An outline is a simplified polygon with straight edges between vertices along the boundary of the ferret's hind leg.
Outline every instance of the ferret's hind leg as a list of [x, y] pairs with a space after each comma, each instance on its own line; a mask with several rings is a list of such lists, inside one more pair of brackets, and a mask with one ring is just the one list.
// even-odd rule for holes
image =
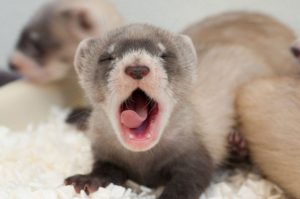
[[234, 164], [232, 165], [243, 163], [249, 163], [249, 153], [246, 140], [245, 139], [237, 130], [235, 130], [229, 134], [228, 139], [228, 151], [229, 149], [228, 164], [230, 165]]

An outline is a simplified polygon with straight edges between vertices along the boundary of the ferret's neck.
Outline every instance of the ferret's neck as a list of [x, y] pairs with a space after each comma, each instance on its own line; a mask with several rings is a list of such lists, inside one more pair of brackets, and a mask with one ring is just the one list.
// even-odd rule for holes
[[172, 136], [172, 134], [175, 134], [174, 131], [178, 131], [179, 135], [180, 133], [181, 135], [182, 131], [187, 132], [194, 132], [196, 125], [197, 127], [196, 120], [194, 120], [198, 117], [196, 112], [193, 106], [189, 101], [184, 99], [185, 100], [180, 100], [175, 106], [173, 110], [167, 126], [165, 134], [168, 136]]

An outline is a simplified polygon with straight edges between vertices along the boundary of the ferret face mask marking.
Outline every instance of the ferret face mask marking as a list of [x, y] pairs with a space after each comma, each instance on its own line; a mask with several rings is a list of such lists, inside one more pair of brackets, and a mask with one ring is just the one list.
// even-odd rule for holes
[[[74, 54], [74, 50], [70, 51], [69, 48], [73, 41], [67, 40], [63, 37], [65, 27], [62, 27], [63, 20], [62, 11], [59, 11], [58, 7], [62, 5], [57, 2], [52, 2], [42, 7], [35, 15], [32, 19], [24, 28], [16, 45], [16, 50], [13, 52], [9, 63], [12, 70], [14, 70], [35, 83], [45, 83], [63, 78], [71, 68], [70, 63], [72, 59], [72, 54]], [[57, 30], [61, 33], [59, 35]]]
[[[53, 33], [52, 33], [50, 25], [45, 22], [45, 25], [37, 24], [36, 23], [24, 29], [18, 42], [15, 51], [12, 55], [10, 61], [10, 66], [12, 70], [14, 70], [36, 83], [45, 83], [45, 82], [57, 80], [65, 76], [67, 71], [70, 70], [70, 66], [71, 56], [69, 53], [74, 53], [74, 51], [66, 51], [65, 45], [69, 45], [62, 41], [63, 39]], [[62, 52], [64, 51], [68, 52], [68, 54]]]
[[116, 30], [109, 33], [103, 39], [89, 39], [82, 42], [78, 48], [75, 59], [75, 67], [80, 79], [81, 84], [86, 91], [91, 102], [95, 108], [101, 107], [106, 113], [119, 140], [125, 148], [134, 151], [145, 151], [155, 146], [159, 141], [175, 106], [184, 97], [191, 87], [194, 80], [196, 60], [195, 52], [191, 41], [185, 36], [179, 35], [175, 35], [148, 25], [130, 25]]

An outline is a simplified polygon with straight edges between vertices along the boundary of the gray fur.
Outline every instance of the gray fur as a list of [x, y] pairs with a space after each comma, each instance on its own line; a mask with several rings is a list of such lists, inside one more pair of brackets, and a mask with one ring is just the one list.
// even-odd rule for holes
[[[103, 39], [92, 39], [82, 42], [77, 52], [75, 64], [81, 83], [93, 105], [93, 111], [89, 123], [89, 136], [92, 142], [95, 161], [94, 168], [90, 174], [82, 176], [74, 176], [65, 180], [67, 184], [75, 183], [75, 188], [79, 189], [88, 184], [104, 185], [103, 181], [122, 183], [128, 178], [145, 185], [152, 187], [157, 187], [161, 185], [167, 185], [160, 199], [196, 199], [209, 184], [213, 168], [211, 158], [207, 151], [201, 143], [200, 133], [195, 121], [195, 112], [186, 97], [192, 86], [195, 72], [196, 60], [193, 47], [181, 36], [173, 34], [161, 29], [148, 25], [135, 24], [123, 27], [109, 33]], [[104, 109], [104, 101], [108, 101], [107, 96], [108, 91], [107, 84], [111, 69], [115, 67], [115, 60], [134, 49], [146, 50], [152, 56], [157, 58], [161, 56], [158, 42], [165, 46], [167, 55], [162, 57], [163, 65], [168, 77], [168, 86], [172, 91], [177, 101], [167, 125], [158, 144], [149, 150], [142, 152], [134, 152], [126, 149], [121, 145]], [[108, 52], [111, 45], [114, 45], [113, 52]], [[112, 55], [113, 59], [104, 59]]]
[[[88, 94], [93, 93], [97, 93], [97, 96], [101, 95], [102, 101], [105, 97], [100, 94], [106, 92], [105, 88], [107, 84], [110, 70], [114, 68], [115, 60], [121, 59], [124, 54], [129, 52], [134, 49], [147, 50], [147, 52], [155, 57], [160, 57], [162, 52], [156, 44], [161, 43], [166, 47], [166, 51], [163, 55], [163, 66], [167, 73], [169, 81], [174, 93], [176, 93], [176, 97], [184, 96], [189, 90], [191, 88], [196, 75], [196, 65], [197, 59], [194, 55], [194, 50], [184, 40], [181, 35], [176, 35], [150, 25], [142, 24], [134, 24], [119, 28], [113, 31], [101, 38], [93, 38], [85, 41], [85, 48], [79, 48], [78, 54], [75, 59], [75, 64], [78, 70], [84, 87], [94, 88], [94, 92], [88, 92]], [[100, 63], [98, 62], [104, 57], [111, 57], [114, 59]], [[111, 45], [115, 45], [113, 52], [109, 52], [109, 48]]]

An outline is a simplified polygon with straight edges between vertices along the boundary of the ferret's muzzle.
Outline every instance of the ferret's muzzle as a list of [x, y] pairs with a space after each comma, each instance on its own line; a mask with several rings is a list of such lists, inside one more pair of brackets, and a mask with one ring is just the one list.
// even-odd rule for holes
[[110, 72], [108, 89], [112, 91], [108, 99], [108, 113], [113, 113], [115, 114], [110, 114], [112, 122], [121, 143], [128, 149], [134, 151], [146, 151], [157, 145], [167, 124], [173, 105], [167, 85], [167, 75], [162, 65], [161, 59], [150, 54], [146, 51], [136, 51], [125, 55], [115, 63], [114, 69]]
[[151, 122], [155, 120], [155, 116], [157, 115], [158, 111], [158, 105], [155, 101], [150, 98], [140, 89], [136, 89], [129, 98], [122, 103], [120, 109], [120, 115], [121, 121], [120, 121], [124, 128], [128, 128], [130, 131], [129, 138], [134, 139], [146, 139], [152, 137], [151, 132], [148, 132]]

